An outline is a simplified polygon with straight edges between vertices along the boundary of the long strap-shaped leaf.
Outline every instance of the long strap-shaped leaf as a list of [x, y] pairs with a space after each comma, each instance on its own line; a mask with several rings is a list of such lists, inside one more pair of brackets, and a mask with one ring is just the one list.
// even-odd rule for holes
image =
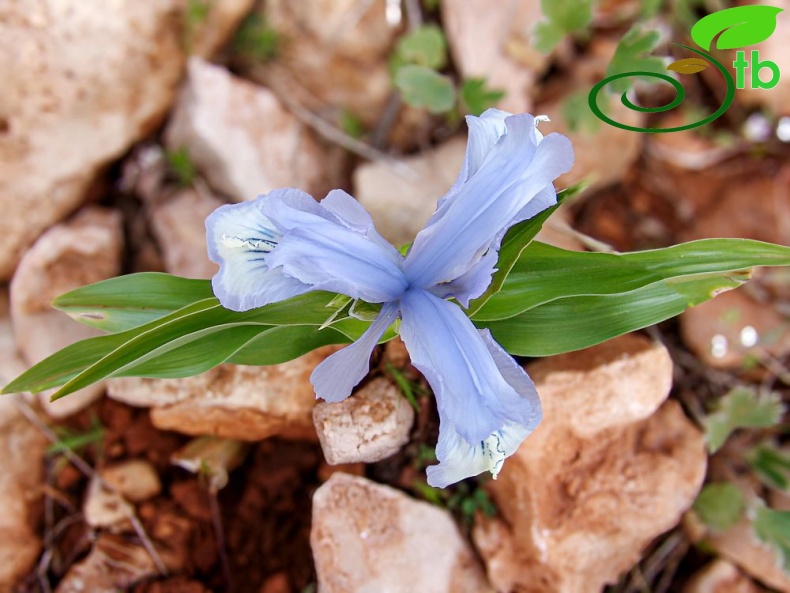
[[699, 276], [705, 274], [726, 278], [731, 273], [759, 266], [775, 266], [790, 265], [790, 248], [746, 239], [706, 239], [655, 250], [618, 254], [568, 251], [534, 241], [522, 252], [499, 292], [492, 296], [472, 318], [479, 324], [486, 325], [490, 322], [511, 318], [540, 305], [556, 299], [589, 295], [614, 295], [635, 290], [657, 282]]

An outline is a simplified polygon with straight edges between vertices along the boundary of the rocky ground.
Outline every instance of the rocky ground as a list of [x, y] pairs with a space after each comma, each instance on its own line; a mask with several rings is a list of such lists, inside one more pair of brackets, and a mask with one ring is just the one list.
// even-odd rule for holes
[[[690, 508], [705, 481], [729, 480], [750, 495], [768, 495], [746, 470], [742, 451], [779, 429], [740, 431], [716, 455], [707, 454], [701, 425], [712, 403], [735, 386], [764, 387], [788, 396], [790, 339], [787, 272], [759, 272], [754, 282], [657, 327], [574, 353], [524, 362], [542, 397], [545, 420], [494, 481], [470, 480], [447, 491], [433, 491], [423, 482], [439, 427], [430, 392], [397, 339], [376, 351], [369, 379], [342, 404], [316, 403], [308, 376], [331, 347], [271, 368], [222, 366], [193, 378], [174, 380], [115, 378], [51, 404], [47, 394], [0, 398], [0, 591], [193, 593], [223, 591], [272, 593], [411, 592], [731, 592], [790, 591], [790, 579], [745, 523], [710, 533]], [[746, 237], [790, 245], [790, 147], [774, 135], [775, 124], [790, 113], [790, 74], [769, 92], [740, 90], [732, 108], [714, 128], [650, 136], [606, 126], [571, 131], [562, 113], [563, 100], [600, 79], [638, 1], [608, 0], [597, 7], [590, 36], [561, 42], [550, 55], [536, 52], [528, 31], [542, 16], [538, 0], [431, 2], [238, 0], [80, 1], [13, 1], [0, 4], [0, 212], [0, 386], [55, 350], [96, 333], [49, 307], [53, 298], [67, 290], [124, 273], [155, 270], [208, 279], [216, 270], [205, 254], [204, 219], [215, 207], [285, 186], [297, 186], [320, 198], [335, 186], [345, 188], [369, 209], [382, 233], [397, 245], [410, 241], [459, 170], [466, 144], [462, 120], [407, 106], [393, 89], [388, 63], [398, 38], [421, 21], [442, 25], [452, 61], [445, 70], [457, 78], [486, 77], [491, 87], [505, 91], [501, 108], [551, 115], [545, 129], [571, 136], [578, 162], [557, 186], [588, 181], [587, 191], [552, 217], [540, 238], [565, 248], [644, 249], [705, 237]], [[718, 91], [716, 80], [702, 80], [691, 94], [698, 100]], [[790, 510], [790, 497], [772, 493], [773, 508]], [[786, 63], [790, 53], [779, 44], [772, 59]]]

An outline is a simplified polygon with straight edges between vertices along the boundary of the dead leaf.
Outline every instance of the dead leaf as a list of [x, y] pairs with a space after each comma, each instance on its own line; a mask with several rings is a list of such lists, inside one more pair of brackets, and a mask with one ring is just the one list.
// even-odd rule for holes
[[674, 62], [667, 67], [667, 70], [675, 71], [681, 74], [694, 74], [700, 72], [709, 66], [708, 62], [700, 58], [686, 58]]

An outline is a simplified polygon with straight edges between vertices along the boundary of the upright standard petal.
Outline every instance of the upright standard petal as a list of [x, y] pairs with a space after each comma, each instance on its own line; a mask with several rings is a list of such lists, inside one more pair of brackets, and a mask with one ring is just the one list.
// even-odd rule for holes
[[503, 378], [524, 399], [524, 405], [531, 409], [531, 414], [527, 419], [520, 422], [506, 421], [486, 438], [471, 444], [459, 435], [453, 423], [440, 411], [440, 433], [436, 453], [439, 465], [427, 467], [428, 484], [435, 487], [445, 487], [451, 484], [489, 470], [495, 479], [501, 469], [505, 459], [514, 453], [523, 441], [538, 425], [542, 417], [541, 405], [534, 385], [525, 372], [493, 339], [488, 330], [480, 330], [481, 336]]
[[439, 298], [423, 290], [412, 288], [401, 297], [401, 322], [400, 333], [410, 354], [413, 364], [425, 375], [435, 394], [440, 414], [455, 427], [456, 432], [469, 444], [484, 441], [508, 422], [527, 425], [534, 421], [535, 413], [535, 402], [525, 397], [504, 377], [495, 357], [478, 331], [457, 305]]
[[338, 402], [348, 397], [353, 389], [369, 372], [369, 362], [372, 351], [386, 330], [397, 319], [398, 307], [397, 303], [387, 303], [382, 308], [378, 316], [359, 339], [327, 358], [318, 365], [312, 374], [311, 381], [317, 396], [329, 402]]
[[209, 258], [221, 267], [212, 280], [213, 290], [222, 305], [231, 310], [244, 311], [289, 298], [309, 291], [312, 287], [286, 275], [279, 269], [271, 269], [266, 257], [278, 245], [281, 235], [261, 210], [261, 202], [254, 201], [222, 206], [210, 214], [206, 221], [208, 252]]
[[573, 160], [572, 150], [568, 138], [552, 133], [539, 142], [534, 129], [534, 119], [529, 116], [512, 116], [505, 119], [507, 133], [500, 138], [478, 170], [466, 181], [440, 215], [418, 233], [404, 264], [404, 272], [412, 285], [425, 288], [454, 280], [465, 273], [477, 262], [529, 204], [537, 196], [560, 175], [569, 170]]
[[[363, 223], [360, 211], [349, 204], [343, 195], [352, 200], [347, 194], [334, 194], [327, 209], [320, 203], [298, 203], [275, 196], [266, 196], [263, 206], [267, 216], [282, 235], [276, 249], [268, 255], [267, 260], [272, 267], [281, 266], [285, 274], [311, 286], [315, 289], [336, 292], [373, 303], [382, 303], [397, 299], [407, 287], [407, 282], [401, 270], [401, 255], [390, 245], [385, 243], [372, 226]], [[351, 220], [342, 219], [341, 214], [350, 208]]]

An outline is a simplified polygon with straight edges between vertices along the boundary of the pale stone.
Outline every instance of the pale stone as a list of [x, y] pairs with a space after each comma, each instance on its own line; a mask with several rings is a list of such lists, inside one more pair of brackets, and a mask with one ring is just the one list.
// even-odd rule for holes
[[776, 357], [784, 357], [790, 350], [790, 330], [785, 325], [786, 317], [773, 307], [757, 300], [742, 288], [721, 294], [710, 300], [686, 311], [680, 316], [680, 330], [684, 343], [707, 365], [720, 368], [739, 368], [751, 357], [759, 359], [767, 352]]
[[[118, 536], [102, 533], [98, 537], [90, 553], [82, 560], [71, 567], [55, 589], [55, 593], [115, 593], [120, 590], [128, 590], [137, 582], [158, 575], [155, 563], [142, 544], [132, 543]], [[167, 554], [163, 559], [167, 568], [178, 569], [170, 559], [171, 554]]]
[[[57, 296], [79, 287], [115, 276], [120, 272], [123, 236], [120, 212], [92, 207], [83, 210], [72, 220], [53, 227], [40, 237], [22, 259], [10, 287], [13, 328], [19, 350], [28, 363], [33, 364], [77, 341], [101, 334], [98, 330], [79, 324], [63, 313], [52, 308], [51, 303]], [[104, 387], [100, 382], [54, 402], [48, 401], [53, 389], [42, 393], [41, 402], [48, 414], [54, 417], [65, 417], [83, 408], [102, 394]]]
[[117, 490], [106, 487], [98, 477], [94, 476], [89, 485], [83, 507], [83, 513], [85, 521], [89, 526], [96, 528], [109, 528], [113, 530], [121, 530], [130, 526], [129, 519], [134, 515], [134, 509]]
[[312, 420], [312, 410], [315, 404], [314, 391], [309, 379], [314, 367], [337, 348], [323, 347], [287, 363], [259, 367], [253, 366], [221, 365], [197, 376], [177, 379], [115, 378], [108, 381], [108, 396], [130, 405], [151, 407], [151, 418], [154, 425], [163, 430], [172, 430], [192, 435], [211, 435], [231, 439], [251, 441], [277, 436], [299, 439], [315, 439], [315, 430]]
[[129, 459], [103, 468], [99, 473], [101, 478], [127, 500], [135, 503], [147, 500], [159, 494], [161, 490], [161, 484], [158, 474], [151, 463], [142, 459]]
[[505, 463], [499, 478], [488, 486], [503, 519], [492, 524], [483, 519], [475, 529], [475, 538], [493, 583], [501, 590], [556, 592], [597, 591], [639, 560], [641, 550], [655, 537], [674, 526], [695, 498], [705, 476], [706, 455], [702, 436], [674, 401], [663, 403], [671, 387], [672, 365], [665, 348], [630, 334], [589, 349], [545, 359], [527, 367], [544, 405], [544, 419], [537, 429]]
[[543, 18], [539, 0], [519, 0], [499, 4], [494, 10], [490, 1], [484, 0], [442, 0], [441, 5], [444, 28], [455, 64], [464, 78], [484, 78], [489, 88], [503, 90], [506, 94], [496, 106], [512, 113], [530, 112], [537, 79], [549, 64], [549, 56], [534, 49], [533, 28]]
[[384, 378], [379, 378], [370, 382], [344, 401], [335, 403], [318, 403], [313, 410], [313, 419], [325, 459], [331, 465], [361, 462], [370, 463], [382, 460], [396, 453], [409, 439], [409, 434], [414, 418], [414, 410], [397, 387]]
[[467, 141], [462, 137], [456, 137], [435, 149], [430, 149], [416, 156], [403, 159], [403, 163], [413, 172], [413, 176], [405, 176], [385, 162], [366, 163], [357, 167], [353, 175], [354, 195], [370, 213], [379, 232], [396, 247], [411, 242], [436, 209], [437, 202], [453, 184], [463, 164]]
[[757, 539], [754, 533], [751, 523], [747, 518], [743, 518], [739, 523], [723, 532], [719, 533], [709, 533], [704, 542], [717, 552], [720, 556], [739, 567], [743, 571], [759, 581], [772, 588], [783, 593], [790, 593], [790, 577], [783, 569], [775, 550]]
[[[11, 590], [34, 566], [41, 549], [41, 542], [35, 530], [35, 520], [30, 508], [40, 497], [44, 481], [43, 464], [47, 441], [43, 434], [19, 412], [14, 401], [17, 396], [5, 395], [0, 398], [0, 457], [3, 461], [3, 470], [0, 474], [0, 508], [4, 509], [0, 517], [0, 591]], [[26, 365], [18, 356], [8, 317], [8, 300], [6, 291], [0, 289], [0, 388], [26, 369]]]
[[682, 593], [760, 593], [761, 589], [753, 582], [740, 572], [735, 566], [724, 560], [717, 559], [696, 573], [684, 588]]
[[226, 69], [193, 57], [188, 62], [188, 75], [165, 133], [165, 144], [172, 150], [186, 148], [190, 158], [212, 187], [235, 201], [249, 200], [277, 188], [297, 187], [320, 198], [327, 187], [328, 173], [321, 149], [305, 127], [283, 107], [272, 91], [231, 75]]
[[166, 271], [178, 276], [207, 279], [212, 277], [218, 270], [218, 266], [208, 259], [207, 253], [205, 220], [208, 215], [225, 203], [212, 196], [192, 189], [186, 189], [160, 204], [154, 206], [151, 218], [152, 229], [161, 249]]
[[286, 0], [269, 0], [263, 5], [262, 15], [278, 35], [278, 51], [273, 60], [263, 65], [267, 77], [278, 87], [277, 81], [284, 79], [292, 81], [282, 92], [287, 92], [301, 104], [314, 111], [332, 109], [336, 111], [345, 110], [369, 126], [377, 124], [393, 90], [388, 66], [389, 58], [401, 28], [389, 26], [385, 14], [385, 1], [361, 2], [354, 0], [305, 0], [298, 2]]
[[0, 100], [0, 280], [9, 278], [26, 248], [48, 227], [65, 217], [83, 202], [86, 192], [104, 166], [124, 153], [131, 144], [155, 130], [168, 110], [182, 72], [184, 59], [181, 45], [180, 0], [152, 0], [148, 2], [89, 0], [68, 3], [61, 0], [35, 0], [6, 3], [0, 9], [0, 71], [4, 72], [3, 89]]
[[484, 593], [492, 591], [466, 541], [449, 513], [433, 505], [412, 499], [398, 490], [374, 483], [364, 478], [335, 473], [313, 494], [313, 517], [311, 533], [311, 546], [316, 567], [319, 591], [323, 593], [371, 592], [408, 593], [423, 591], [434, 593]]

